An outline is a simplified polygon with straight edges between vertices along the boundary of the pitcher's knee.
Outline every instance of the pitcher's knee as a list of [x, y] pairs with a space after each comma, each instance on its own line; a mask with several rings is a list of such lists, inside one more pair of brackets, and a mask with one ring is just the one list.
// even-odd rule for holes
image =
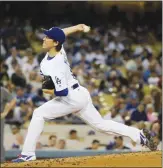
[[43, 113], [37, 108], [36, 108], [33, 113], [33, 116], [40, 117], [42, 118], [43, 117]]

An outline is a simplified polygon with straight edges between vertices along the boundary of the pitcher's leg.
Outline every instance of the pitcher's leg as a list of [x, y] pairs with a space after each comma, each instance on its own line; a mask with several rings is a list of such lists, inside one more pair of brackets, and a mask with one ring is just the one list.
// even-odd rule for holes
[[45, 119], [52, 119], [63, 116], [69, 114], [75, 110], [69, 105], [65, 103], [60, 101], [60, 99], [56, 98], [47, 102], [38, 108], [34, 110], [34, 111], [31, 122], [29, 126], [26, 138], [24, 144], [22, 152], [22, 155], [35, 155], [36, 144], [38, 139], [40, 135], [43, 130]]
[[[32, 119], [28, 128], [28, 130], [24, 144], [22, 152], [22, 155], [26, 155], [31, 156], [35, 155], [36, 144], [38, 139], [40, 135], [43, 130], [44, 124], [44, 119], [42, 115], [41, 116], [41, 111], [38, 110], [36, 109], [33, 114], [33, 115]], [[39, 113], [40, 112], [40, 115]]]
[[104, 120], [96, 109], [91, 102], [90, 102], [87, 107], [83, 110], [77, 113], [76, 115], [78, 116], [91, 126], [101, 132], [109, 134], [117, 134], [129, 137], [130, 138], [134, 141], [138, 143], [140, 143], [140, 130], [136, 128], [127, 126], [123, 124], [110, 120]]

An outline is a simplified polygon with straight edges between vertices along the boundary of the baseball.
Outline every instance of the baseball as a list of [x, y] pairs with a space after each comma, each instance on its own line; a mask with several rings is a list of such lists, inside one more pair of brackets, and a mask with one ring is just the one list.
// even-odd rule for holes
[[86, 33], [90, 31], [90, 26], [88, 26], [84, 25], [84, 32], [86, 32]]

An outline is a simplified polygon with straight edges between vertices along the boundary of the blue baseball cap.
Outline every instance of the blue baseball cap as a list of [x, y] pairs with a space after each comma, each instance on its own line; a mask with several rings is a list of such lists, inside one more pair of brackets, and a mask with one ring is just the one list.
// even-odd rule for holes
[[62, 29], [61, 29], [57, 27], [53, 27], [49, 29], [50, 30], [43, 29], [45, 35], [49, 37], [49, 38], [59, 42], [59, 43], [63, 44], [65, 41], [66, 37]]

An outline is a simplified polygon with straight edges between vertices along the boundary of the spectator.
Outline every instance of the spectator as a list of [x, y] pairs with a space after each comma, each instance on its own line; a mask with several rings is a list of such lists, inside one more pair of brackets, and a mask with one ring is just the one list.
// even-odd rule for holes
[[20, 67], [17, 65], [15, 68], [15, 73], [13, 73], [11, 78], [12, 82], [15, 86], [25, 87], [26, 85], [26, 79]]
[[125, 102], [124, 102], [120, 104], [119, 109], [119, 113], [122, 117], [122, 118], [126, 116], [127, 112], [126, 114], [126, 106]]
[[90, 50], [86, 53], [86, 62], [87, 60], [90, 64], [96, 57], [96, 54], [92, 49], [88, 49]]
[[13, 116], [12, 121], [22, 123], [20, 124], [24, 124], [27, 120], [28, 121], [32, 115], [32, 111], [33, 112], [31, 107], [29, 103], [25, 102], [20, 102], [19, 106], [15, 107]]
[[153, 58], [152, 54], [150, 54], [142, 61], [142, 65], [144, 70], [148, 70], [150, 63], [151, 62]]
[[[127, 99], [129, 95], [129, 88], [127, 86], [123, 86], [122, 85], [121, 90], [119, 94], [120, 98]], [[129, 105], [128, 104], [128, 106], [129, 106]], [[129, 108], [130, 110], [130, 107]]]
[[50, 135], [48, 138], [48, 144], [44, 144], [44, 146], [42, 143], [42, 147], [45, 148], [50, 149], [48, 148], [56, 149], [57, 140], [57, 136], [55, 135]]
[[60, 139], [57, 144], [56, 148], [62, 150], [62, 149], [66, 149], [66, 141], [64, 139]]
[[137, 46], [135, 49], [134, 54], [133, 52], [134, 57], [136, 57], [140, 56], [143, 52], [143, 48], [141, 46]]
[[154, 110], [154, 106], [151, 104], [147, 104], [146, 108], [146, 112], [148, 120], [148, 121], [153, 122], [157, 120], [158, 118], [157, 114]]
[[21, 103], [27, 103], [29, 99], [28, 98], [26, 94], [25, 96], [25, 92], [24, 88], [20, 87], [16, 87], [16, 94], [17, 102], [17, 106], [20, 106]]
[[70, 130], [69, 135], [69, 139], [72, 140], [79, 140], [79, 138], [77, 134], [77, 131], [75, 130]]
[[8, 67], [8, 71], [7, 72], [10, 78], [12, 77], [12, 76], [15, 72], [16, 67], [19, 66], [18, 62], [16, 60], [12, 60], [11, 65], [12, 66]]
[[43, 32], [42, 32], [40, 27], [35, 30], [35, 35], [38, 40], [42, 40], [45, 36]]
[[104, 119], [108, 120], [112, 120], [117, 122], [124, 123], [124, 121], [120, 114], [119, 114], [117, 110], [118, 109], [112, 108], [111, 112], [107, 113], [104, 117]]
[[89, 136], [96, 135], [95, 131], [94, 130], [90, 130], [90, 132], [89, 130], [87, 135]]
[[19, 124], [14, 124], [16, 125], [11, 125], [11, 129], [13, 136], [12, 143], [12, 147], [10, 148], [15, 149], [21, 149], [22, 145], [23, 145], [24, 139], [20, 132], [21, 129]]
[[38, 68], [38, 64], [37, 57], [36, 59], [33, 55], [33, 52], [31, 48], [28, 48], [26, 52], [27, 53], [27, 57], [26, 55], [23, 60], [24, 64], [22, 68], [22, 70], [26, 77], [27, 81], [29, 81], [29, 79], [31, 72], [37, 69]]
[[125, 146], [124, 147], [123, 141], [123, 137], [121, 136], [116, 136], [114, 137], [115, 141], [108, 144], [106, 147], [107, 150], [118, 150], [127, 149], [131, 149], [129, 148]]
[[8, 82], [4, 87], [9, 90], [9, 93], [10, 91], [13, 95], [14, 97], [15, 92], [15, 88], [16, 88], [14, 84], [13, 85], [10, 79]]
[[49, 136], [48, 147], [52, 148], [56, 148], [57, 136], [55, 135], [51, 135]]
[[30, 20], [26, 20], [25, 23], [24, 29], [25, 33], [32, 33], [33, 29], [31, 23], [31, 21]]
[[34, 97], [36, 93], [34, 92], [33, 87], [32, 85], [28, 84], [27, 83], [25, 90], [24, 96], [30, 99], [32, 99], [33, 95]]
[[131, 115], [131, 119], [133, 122], [146, 121], [147, 121], [147, 116], [145, 112], [144, 105], [142, 104], [140, 104], [137, 109], [133, 111]]
[[133, 72], [137, 71], [138, 67], [138, 66], [135, 60], [133, 59], [129, 59], [128, 57], [125, 61], [125, 67], [127, 71], [129, 71]]
[[5, 63], [9, 68], [9, 70], [13, 68], [11, 66], [13, 61], [16, 61], [20, 67], [21, 65], [22, 67], [22, 60], [19, 56], [18, 51], [16, 47], [12, 47], [11, 50], [11, 55], [6, 59]]
[[37, 94], [38, 95], [33, 96], [32, 101], [35, 107], [39, 107], [40, 106], [46, 102], [48, 101], [46, 99], [43, 95], [42, 89], [38, 89]]
[[81, 144], [83, 143], [81, 143], [79, 138], [77, 134], [77, 131], [73, 129], [71, 130], [70, 130], [68, 139], [66, 141], [67, 150], [68, 149], [74, 150], [79, 149], [80, 151], [81, 147]]
[[90, 150], [98, 150], [100, 146], [100, 141], [98, 140], [93, 140], [92, 143], [91, 147], [88, 147], [85, 149]]
[[153, 88], [151, 91], [151, 96], [153, 99], [153, 104], [156, 112], [160, 111], [162, 105], [162, 101], [161, 96], [162, 96], [161, 91], [157, 88]]
[[116, 65], [112, 66], [112, 69], [109, 70], [106, 74], [106, 76], [107, 76], [109, 80], [113, 80], [118, 78], [122, 76], [122, 74], [119, 69], [118, 69]]
[[120, 92], [121, 91], [121, 87], [122, 87], [121, 83], [119, 79], [115, 79], [117, 80], [114, 80], [113, 85], [114, 88], [116, 89], [115, 92]]
[[[149, 68], [148, 69], [144, 71], [143, 76], [144, 81], [147, 82], [148, 82], [148, 79], [150, 77], [153, 77], [151, 78], [152, 80], [150, 81], [149, 82], [153, 83], [153, 81], [155, 82], [156, 78], [155, 80], [156, 76], [155, 72], [156, 74], [157, 70], [156, 72], [156, 66], [157, 64], [155, 60], [151, 62], [150, 63]], [[151, 75], [152, 72], [152, 76]], [[154, 80], [152, 79], [154, 78]]]
[[157, 76], [156, 72], [151, 72], [151, 74], [149, 78], [148, 79], [148, 83], [155, 86], [158, 86], [159, 81], [159, 77]]
[[153, 96], [146, 94], [148, 95], [145, 95], [142, 101], [144, 105], [151, 104], [155, 103], [154, 102], [153, 98], [151, 97]]
[[132, 113], [135, 109], [136, 111], [136, 109], [138, 106], [138, 102], [137, 98], [136, 98], [132, 96], [133, 97], [130, 97], [129, 101], [126, 105], [126, 110], [130, 112], [128, 113]]
[[112, 52], [112, 55], [108, 56], [107, 60], [106, 61], [107, 65], [110, 65], [108, 66], [115, 64], [120, 66], [123, 65], [123, 60], [121, 56], [120, 58], [120, 52], [116, 49], [115, 48]]
[[104, 65], [106, 61], [105, 62], [106, 58], [105, 60], [105, 55], [102, 51], [101, 49], [96, 49], [95, 54], [96, 52], [96, 57], [94, 59], [95, 63], [99, 65], [99, 64], [103, 64]]
[[114, 40], [109, 43], [107, 48], [104, 49], [107, 51], [116, 49], [122, 51], [125, 49], [123, 44], [117, 39], [119, 38], [114, 38]]

